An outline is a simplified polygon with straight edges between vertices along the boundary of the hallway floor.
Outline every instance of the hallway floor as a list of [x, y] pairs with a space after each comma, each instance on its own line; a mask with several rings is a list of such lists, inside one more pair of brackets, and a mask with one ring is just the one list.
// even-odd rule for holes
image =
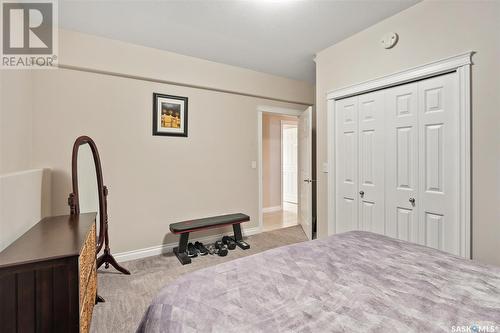
[[263, 214], [263, 231], [269, 231], [292, 226], [298, 225], [299, 222], [298, 217], [298, 208], [297, 204], [295, 204], [284, 202], [283, 205], [283, 209], [279, 211], [266, 213]]

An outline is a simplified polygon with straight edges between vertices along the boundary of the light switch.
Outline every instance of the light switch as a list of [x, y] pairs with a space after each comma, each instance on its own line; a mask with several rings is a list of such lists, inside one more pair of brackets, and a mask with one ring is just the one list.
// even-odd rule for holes
[[256, 161], [252, 161], [251, 164], [252, 169], [256, 169], [257, 167], [257, 162]]
[[328, 173], [329, 167], [328, 168], [328, 163], [324, 162], [322, 165], [322, 172], [324, 173]]

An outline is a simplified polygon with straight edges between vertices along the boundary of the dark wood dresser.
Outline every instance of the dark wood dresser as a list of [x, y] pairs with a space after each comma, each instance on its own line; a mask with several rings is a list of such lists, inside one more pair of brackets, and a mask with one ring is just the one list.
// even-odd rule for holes
[[0, 333], [18, 332], [88, 332], [96, 297], [97, 282], [96, 269], [96, 212], [78, 215], [56, 216], [43, 219], [8, 247], [0, 253]]

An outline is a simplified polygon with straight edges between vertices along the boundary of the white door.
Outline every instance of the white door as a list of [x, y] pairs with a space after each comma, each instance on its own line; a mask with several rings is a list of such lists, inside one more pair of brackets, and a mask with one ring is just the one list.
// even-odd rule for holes
[[417, 243], [419, 242], [418, 217], [415, 204], [421, 200], [417, 197], [418, 185], [418, 129], [417, 125], [418, 117], [418, 83], [413, 83], [399, 86], [387, 90], [385, 95], [386, 113], [385, 121], [386, 127], [386, 235], [396, 238]]
[[419, 134], [419, 199], [415, 204], [419, 211], [420, 243], [455, 254], [460, 256], [460, 234], [458, 217], [459, 151], [459, 123], [457, 74], [453, 73], [420, 81], [418, 86]]
[[298, 149], [297, 122], [293, 124], [282, 121], [282, 183], [283, 201], [295, 204], [299, 203], [298, 202]]
[[363, 230], [371, 231], [433, 247], [460, 256], [459, 197], [459, 120], [457, 74], [453, 73], [336, 101], [335, 108], [336, 172], [335, 176], [336, 192], [335, 205], [336, 231]]
[[358, 173], [357, 169], [358, 151], [358, 97], [353, 97], [337, 101], [335, 106], [336, 140], [335, 158], [336, 162], [336, 207], [335, 211], [336, 217], [336, 233], [344, 232], [352, 230], [358, 230], [358, 200], [359, 196], [358, 189]]
[[361, 95], [358, 98], [358, 193], [359, 197], [358, 216], [359, 221], [358, 226], [360, 230], [370, 231], [383, 234], [385, 233], [384, 174], [385, 154], [384, 121], [384, 91], [370, 93]]
[[300, 115], [298, 125], [298, 137], [299, 145], [298, 149], [299, 167], [299, 193], [300, 193], [298, 210], [300, 223], [308, 239], [312, 239], [312, 168], [312, 107], [310, 107]]

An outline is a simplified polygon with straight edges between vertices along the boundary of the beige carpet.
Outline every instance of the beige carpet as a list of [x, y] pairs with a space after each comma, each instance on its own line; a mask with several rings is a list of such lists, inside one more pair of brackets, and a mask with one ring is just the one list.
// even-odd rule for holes
[[101, 269], [98, 274], [98, 292], [106, 301], [95, 306], [91, 327], [91, 331], [100, 333], [113, 332], [135, 332], [144, 312], [153, 298], [161, 288], [182, 275], [199, 269], [253, 254], [284, 245], [305, 241], [306, 237], [299, 225], [267, 232], [248, 237], [247, 241], [251, 245], [251, 249], [244, 251], [238, 248], [232, 251], [225, 257], [207, 255], [202, 257], [194, 258], [191, 264], [182, 266], [174, 255], [170, 253], [165, 255], [151, 257], [123, 263], [123, 266], [130, 270], [132, 275], [128, 276], [117, 273], [111, 267], [109, 270]]

